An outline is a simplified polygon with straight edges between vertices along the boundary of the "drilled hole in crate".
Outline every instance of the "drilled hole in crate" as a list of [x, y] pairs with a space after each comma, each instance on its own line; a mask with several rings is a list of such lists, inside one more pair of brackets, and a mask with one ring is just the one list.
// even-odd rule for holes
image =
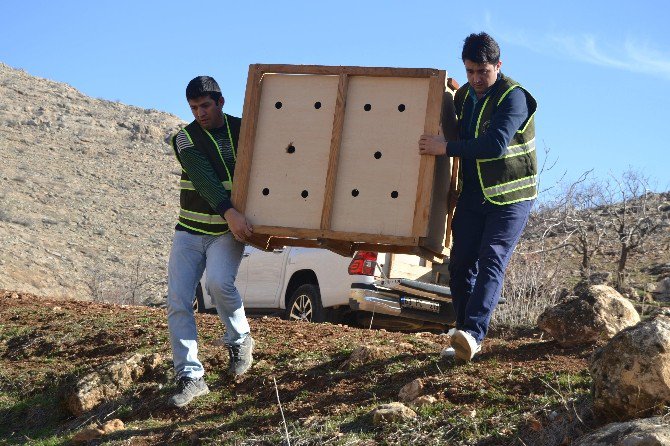
[[366, 111], [370, 111], [372, 107], [371, 104], [365, 104], [364, 106], [364, 110]]
[[308, 192], [307, 190], [303, 190], [301, 194], [302, 198], [307, 198], [309, 193]]
[[286, 152], [290, 154], [294, 153], [296, 149], [294, 145], [291, 142], [286, 148]]
[[263, 188], [262, 193], [265, 196], [269, 195], [269, 188]]
[[398, 197], [398, 192], [396, 191], [392, 191], [391, 196], [394, 199]]
[[374, 154], [374, 158], [376, 159], [380, 159], [382, 157], [382, 153], [380, 151], [376, 151]]
[[398, 107], [399, 112], [404, 112], [406, 108], [404, 104], [400, 104]]
[[282, 102], [279, 101], [275, 103], [275, 108], [278, 109], [282, 108], [282, 104], [283, 106]]
[[353, 197], [357, 197], [359, 194], [359, 190], [357, 189], [353, 189], [351, 193]]
[[316, 103], [315, 101], [314, 108], [316, 109], [320, 109], [322, 105], [321, 102], [317, 101]]

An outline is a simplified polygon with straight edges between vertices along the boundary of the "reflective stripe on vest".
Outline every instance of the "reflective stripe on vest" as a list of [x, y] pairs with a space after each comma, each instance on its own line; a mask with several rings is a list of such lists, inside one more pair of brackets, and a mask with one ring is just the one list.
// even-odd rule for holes
[[[184, 179], [180, 180], [180, 189], [191, 190], [195, 190], [195, 188], [190, 180], [182, 180]], [[224, 181], [221, 183], [226, 190], [232, 190], [232, 182], [230, 181]]]
[[530, 176], [499, 185], [494, 186], [484, 189], [484, 193], [486, 197], [499, 195], [523, 189], [529, 187], [533, 187], [537, 185], [537, 175]]
[[509, 146], [505, 150], [503, 156], [499, 158], [481, 159], [478, 161], [488, 161], [497, 160], [503, 158], [508, 158], [532, 152], [536, 149], [535, 142], [535, 137], [531, 141], [521, 144]]
[[182, 208], [180, 210], [179, 217], [207, 224], [222, 224], [227, 222], [220, 215], [216, 214], [207, 214], [190, 211]]

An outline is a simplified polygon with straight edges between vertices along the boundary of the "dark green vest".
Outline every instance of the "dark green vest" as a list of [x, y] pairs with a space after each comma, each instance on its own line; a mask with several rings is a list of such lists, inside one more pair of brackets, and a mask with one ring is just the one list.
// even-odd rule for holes
[[[180, 204], [179, 225], [197, 232], [213, 235], [220, 235], [229, 231], [228, 226], [226, 222], [195, 189], [186, 172], [182, 167], [180, 183]], [[211, 133], [204, 129], [194, 120], [182, 130], [196, 149], [208, 159], [222, 184], [226, 190], [231, 191], [235, 166], [226, 165], [220, 149]], [[236, 147], [238, 142], [241, 119], [224, 114], [225, 121], [233, 152], [233, 156], [236, 157]], [[177, 159], [181, 162], [175, 143], [176, 135], [172, 137], [172, 145]]]
[[[502, 75], [495, 90], [485, 100], [478, 117], [475, 132], [475, 137], [485, 132], [492, 117], [503, 100], [514, 88], [520, 88], [525, 93], [528, 106], [529, 115], [527, 119], [515, 133], [504, 154], [500, 158], [482, 159], [476, 159], [480, 184], [485, 198], [492, 203], [502, 205], [533, 199], [537, 196], [537, 163], [535, 145], [535, 137], [534, 114], [537, 107], [537, 103], [530, 93], [509, 77]], [[470, 86], [468, 82], [455, 93], [456, 108], [460, 110], [459, 120], [462, 121], [465, 102], [470, 92]]]

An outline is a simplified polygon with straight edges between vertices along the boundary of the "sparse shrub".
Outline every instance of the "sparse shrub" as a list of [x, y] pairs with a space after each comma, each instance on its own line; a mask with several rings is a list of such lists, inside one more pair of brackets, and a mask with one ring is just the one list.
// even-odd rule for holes
[[502, 295], [506, 302], [498, 306], [493, 316], [492, 323], [507, 326], [534, 326], [538, 317], [546, 308], [554, 305], [558, 300], [561, 288], [560, 279], [564, 273], [560, 261], [553, 260], [546, 251], [532, 252], [525, 252], [520, 244], [509, 265], [506, 274]]

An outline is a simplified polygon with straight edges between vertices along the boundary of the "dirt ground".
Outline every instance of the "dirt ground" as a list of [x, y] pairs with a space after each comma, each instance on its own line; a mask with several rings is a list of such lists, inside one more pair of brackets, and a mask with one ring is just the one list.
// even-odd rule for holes
[[[427, 332], [405, 333], [337, 325], [291, 322], [270, 316], [250, 319], [252, 334], [256, 341], [255, 365], [245, 377], [235, 382], [225, 376], [228, 360], [226, 348], [221, 345], [222, 327], [216, 315], [197, 315], [201, 357], [212, 393], [184, 409], [171, 408], [165, 403], [173, 389], [170, 350], [164, 309], [57, 300], [0, 290], [0, 443], [59, 444], [87, 425], [119, 417], [127, 428], [98, 440], [96, 444], [279, 444], [285, 435], [278, 397], [294, 444], [407, 444], [413, 434], [422, 440], [418, 444], [528, 444], [523, 439], [553, 425], [572, 422], [577, 402], [589, 393], [588, 359], [594, 347], [563, 349], [536, 330], [496, 330], [486, 339], [481, 356], [468, 366], [440, 360], [439, 352], [450, 343], [447, 335]], [[136, 352], [163, 354], [164, 363], [155, 374], [141, 379], [129, 392], [77, 418], [70, 414], [62, 406], [62, 391], [84, 374], [113, 361], [127, 358]], [[417, 409], [419, 421], [387, 427], [373, 426], [369, 412], [380, 404], [398, 400], [399, 388], [419, 377], [425, 384], [423, 394], [437, 398], [434, 404]], [[352, 351], [362, 345], [379, 346], [382, 355], [366, 363], [349, 367], [346, 363]]]

